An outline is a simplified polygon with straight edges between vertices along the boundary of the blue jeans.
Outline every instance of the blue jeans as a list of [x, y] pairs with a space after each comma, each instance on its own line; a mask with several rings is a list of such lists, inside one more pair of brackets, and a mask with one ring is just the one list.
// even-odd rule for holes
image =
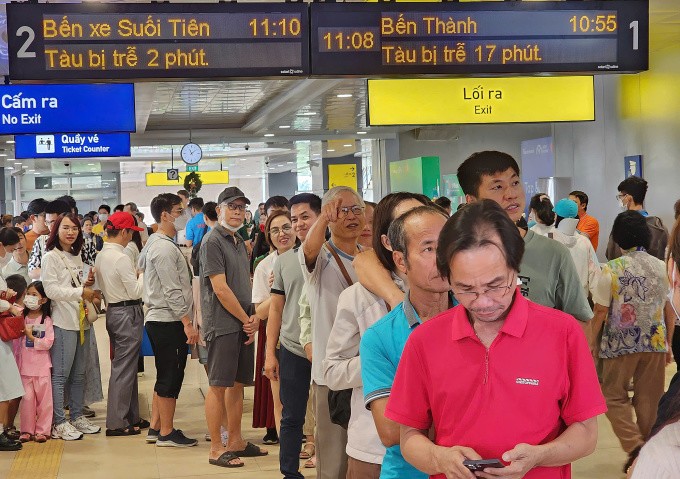
[[299, 470], [300, 456], [307, 403], [308, 399], [311, 370], [311, 364], [307, 358], [298, 356], [287, 350], [282, 344], [280, 348], [279, 365], [280, 389], [280, 397], [283, 407], [280, 431], [280, 471], [286, 479], [291, 478], [302, 479], [303, 477]]
[[70, 389], [69, 405], [70, 417], [74, 420], [83, 415], [86, 360], [88, 355], [90, 330], [85, 330], [85, 340], [83, 344], [80, 343], [80, 332], [67, 330], [54, 326], [54, 343], [50, 350], [52, 365], [53, 425], [59, 425], [66, 421], [64, 410], [64, 391], [67, 383]]

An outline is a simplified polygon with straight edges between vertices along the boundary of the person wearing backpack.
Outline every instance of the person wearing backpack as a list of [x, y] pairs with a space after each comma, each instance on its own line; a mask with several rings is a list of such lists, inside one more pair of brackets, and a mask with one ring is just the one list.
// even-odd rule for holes
[[204, 206], [204, 200], [201, 198], [194, 198], [189, 201], [188, 206], [191, 209], [192, 217], [187, 223], [185, 231], [185, 243], [187, 247], [193, 247], [200, 244], [204, 235], [208, 231], [202, 210]]
[[[618, 190], [617, 199], [619, 203], [619, 207], [624, 211], [638, 211], [641, 215], [645, 217], [647, 225], [650, 229], [651, 235], [651, 240], [647, 252], [653, 256], [661, 260], [665, 260], [665, 253], [668, 241], [668, 232], [662, 221], [659, 217], [650, 215], [644, 207], [644, 202], [648, 188], [648, 184], [646, 180], [636, 176], [632, 176], [622, 181], [618, 186]], [[614, 240], [612, 234], [610, 234], [606, 252], [606, 258], [611, 261], [622, 256], [623, 252]]]

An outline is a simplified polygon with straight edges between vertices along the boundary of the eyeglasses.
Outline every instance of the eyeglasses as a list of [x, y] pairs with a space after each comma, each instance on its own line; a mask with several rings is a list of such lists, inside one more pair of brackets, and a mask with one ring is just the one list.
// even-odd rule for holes
[[285, 234], [289, 234], [292, 230], [292, 226], [288, 224], [287, 224], [280, 228], [270, 228], [269, 232], [271, 236], [279, 236], [282, 231]]
[[232, 211], [236, 211], [237, 210], [242, 212], [245, 211], [246, 207], [247, 206], [242, 204], [228, 203], [227, 205], [228, 209]]
[[71, 227], [63, 225], [59, 227], [61, 231], [70, 232], [75, 232], [75, 233], [79, 232], [79, 228], [74, 226], [75, 227]]
[[453, 291], [457, 301], [471, 303], [477, 300], [480, 296], [484, 296], [488, 298], [498, 300], [502, 298], [515, 286], [513, 280], [509, 284], [504, 286], [488, 288], [482, 291]]
[[628, 195], [624, 193], [622, 194], [618, 194], [616, 195], [616, 199], [620, 201], [626, 196]]
[[351, 211], [354, 216], [358, 216], [362, 214], [364, 210], [364, 207], [359, 206], [355, 205], [356, 206], [347, 207], [343, 207], [339, 208], [338, 212], [338, 216], [339, 218], [343, 218], [348, 215], [350, 211]]

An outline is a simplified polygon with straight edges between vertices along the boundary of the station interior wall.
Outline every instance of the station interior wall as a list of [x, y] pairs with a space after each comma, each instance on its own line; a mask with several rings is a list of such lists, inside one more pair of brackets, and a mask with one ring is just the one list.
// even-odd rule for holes
[[474, 151], [493, 149], [507, 152], [520, 161], [520, 144], [524, 140], [553, 136], [555, 149], [555, 176], [571, 177], [573, 188], [585, 191], [590, 197], [589, 212], [599, 220], [601, 229], [598, 256], [603, 260], [609, 233], [615, 217], [620, 212], [616, 198], [617, 186], [624, 178], [624, 156], [643, 155], [643, 176], [650, 183], [645, 205], [650, 213], [660, 217], [669, 230], [673, 227], [673, 204], [680, 196], [680, 77], [680, 48], [669, 49], [650, 53], [650, 71], [635, 75], [601, 75], [595, 77], [595, 121], [544, 124], [472, 125], [451, 126], [451, 139], [440, 141], [418, 141], [412, 131], [400, 133], [397, 144], [390, 148], [387, 160], [392, 161], [430, 155], [440, 156], [441, 174], [455, 174], [458, 166]]

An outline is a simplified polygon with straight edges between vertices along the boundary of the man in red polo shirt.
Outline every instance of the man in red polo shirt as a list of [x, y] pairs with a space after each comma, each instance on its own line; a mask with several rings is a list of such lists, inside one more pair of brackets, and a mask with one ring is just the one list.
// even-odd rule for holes
[[[525, 244], [513, 222], [499, 205], [490, 199], [468, 205], [451, 218], [442, 231], [437, 252], [438, 267], [442, 275], [449, 278], [454, 294], [460, 305], [428, 321], [412, 333], [403, 352], [385, 415], [401, 425], [401, 447], [404, 458], [419, 469], [437, 478], [488, 478], [565, 479], [570, 477], [570, 463], [593, 452], [597, 441], [597, 416], [605, 412], [606, 408], [585, 336], [576, 320], [565, 313], [533, 303], [521, 295], [517, 287], [517, 279]], [[499, 459], [504, 468], [486, 468], [475, 475], [462, 464], [464, 460]], [[434, 429], [434, 442], [427, 437], [429, 429]]]

